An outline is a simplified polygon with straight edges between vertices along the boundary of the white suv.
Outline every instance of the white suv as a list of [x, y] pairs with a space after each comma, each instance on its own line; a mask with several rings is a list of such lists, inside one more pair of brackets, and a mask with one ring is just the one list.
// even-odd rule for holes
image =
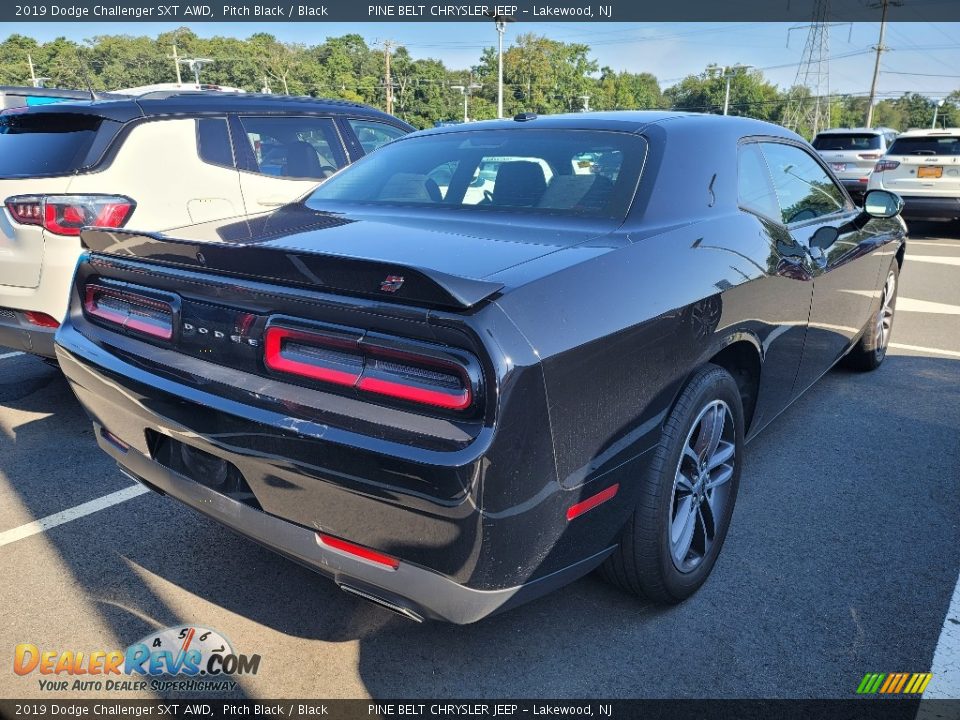
[[955, 220], [960, 218], [960, 127], [945, 129], [910, 130], [898, 136], [887, 153], [876, 165], [869, 182], [869, 189], [886, 189], [899, 194], [904, 201], [903, 217], [930, 220]]
[[831, 167], [837, 177], [855, 200], [860, 201], [868, 186], [868, 179], [877, 161], [885, 154], [897, 135], [895, 130], [888, 128], [837, 128], [823, 131], [817, 134], [811, 144]]
[[69, 283], [81, 250], [80, 231], [83, 226], [134, 227], [147, 231], [159, 231], [191, 224], [268, 211], [299, 198], [332, 173], [380, 145], [414, 130], [410, 125], [366, 105], [321, 99], [196, 92], [192, 93], [151, 93], [141, 97], [7, 109], [0, 114], [0, 313], [0, 345], [53, 358], [53, 335], [67, 309]]

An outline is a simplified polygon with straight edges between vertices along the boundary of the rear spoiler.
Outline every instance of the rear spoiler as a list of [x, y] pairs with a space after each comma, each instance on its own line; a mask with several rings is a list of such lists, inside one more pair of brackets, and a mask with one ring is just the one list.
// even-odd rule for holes
[[127, 259], [138, 259], [160, 264], [283, 284], [385, 300], [460, 310], [468, 309], [499, 292], [505, 286], [501, 283], [454, 276], [427, 268], [407, 266], [360, 258], [281, 249], [274, 247], [182, 240], [151, 232], [89, 228], [82, 232], [82, 244], [92, 252]]

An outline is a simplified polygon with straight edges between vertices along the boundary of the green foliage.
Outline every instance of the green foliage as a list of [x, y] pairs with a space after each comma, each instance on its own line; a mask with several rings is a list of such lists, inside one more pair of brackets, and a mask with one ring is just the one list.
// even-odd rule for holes
[[[385, 58], [382, 46], [369, 46], [359, 33], [326, 38], [314, 45], [284, 43], [268, 32], [258, 32], [245, 39], [226, 37], [200, 38], [187, 27], [156, 36], [102, 35], [79, 42], [63, 37], [45, 43], [14, 33], [0, 43], [0, 84], [30, 85], [28, 55], [32, 57], [37, 75], [48, 78], [48, 86], [105, 90], [176, 81], [173, 46], [181, 57], [208, 57], [216, 61], [202, 70], [201, 81], [253, 91], [269, 87], [273, 92], [339, 98], [385, 107]], [[654, 75], [599, 67], [587, 44], [559, 42], [536, 34], [519, 34], [504, 52], [504, 114], [508, 117], [520, 112], [552, 113], [581, 111], [588, 104], [594, 110], [672, 109], [722, 113], [726, 84], [723, 68], [712, 65], [664, 90]], [[391, 74], [395, 114], [418, 127], [430, 127], [437, 121], [463, 118], [463, 95], [451, 86], [480, 84], [469, 99], [469, 116], [477, 120], [496, 117], [498, 60], [496, 48], [485, 48], [474, 68], [453, 70], [437, 59], [414, 59], [402, 45], [391, 52]], [[810, 96], [807, 88], [779, 89], [756, 70], [733, 68], [730, 72], [730, 113], [779, 122], [788, 101]], [[874, 125], [902, 129], [931, 126], [934, 104], [917, 93], [908, 93], [900, 98], [879, 100], [874, 110]], [[835, 127], [863, 126], [868, 102], [862, 95], [833, 97], [830, 124]], [[938, 115], [938, 125], [960, 126], [960, 89], [947, 97]], [[180, 66], [184, 82], [193, 82], [189, 68]]]

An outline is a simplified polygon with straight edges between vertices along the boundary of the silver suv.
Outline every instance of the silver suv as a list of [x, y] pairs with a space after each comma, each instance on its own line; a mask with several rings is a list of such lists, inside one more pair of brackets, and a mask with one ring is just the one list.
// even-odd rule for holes
[[867, 183], [876, 163], [887, 151], [897, 134], [895, 130], [888, 128], [838, 128], [823, 131], [817, 134], [812, 143], [823, 159], [829, 163], [835, 174], [854, 199], [860, 201], [867, 188]]

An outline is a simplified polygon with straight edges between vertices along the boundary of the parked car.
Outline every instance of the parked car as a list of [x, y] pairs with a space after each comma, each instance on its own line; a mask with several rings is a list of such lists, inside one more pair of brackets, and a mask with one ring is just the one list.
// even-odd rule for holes
[[299, 197], [341, 167], [370, 151], [375, 144], [361, 145], [357, 135], [374, 131], [381, 142], [406, 134], [414, 128], [392, 116], [359, 104], [333, 100], [204, 92], [184, 93], [158, 92], [139, 97], [42, 105], [0, 115], [0, 231], [0, 345], [53, 358], [53, 333], [66, 311], [69, 284], [80, 250], [79, 229], [86, 225], [120, 227], [130, 224], [148, 231], [272, 210]]
[[[130, 477], [335, 580], [342, 589], [412, 618], [469, 623], [542, 594], [601, 566], [613, 583], [658, 602], [681, 602], [703, 584], [715, 564], [727, 531], [745, 462], [744, 445], [842, 357], [864, 370], [883, 363], [893, 319], [906, 233], [895, 194], [874, 190], [858, 210], [809, 144], [784, 128], [745, 118], [650, 112], [617, 112], [482, 122], [416, 133], [394, 142], [333, 177], [302, 201], [248, 221], [207, 223], [162, 234], [119, 230], [87, 230], [67, 318], [56, 336], [59, 364], [93, 421], [98, 443]], [[491, 158], [500, 158], [489, 196], [469, 195], [471, 181]], [[448, 183], [440, 190], [433, 174], [441, 169]]]
[[957, 221], [960, 217], [960, 128], [910, 130], [900, 135], [883, 158], [877, 163], [869, 183], [869, 188], [891, 190], [902, 196], [905, 204], [904, 215], [909, 219]]
[[91, 93], [87, 91], [53, 88], [43, 88], [16, 86], [0, 86], [0, 111], [28, 107], [32, 107], [49, 104], [74, 101], [83, 101], [91, 99]]
[[813, 146], [830, 165], [835, 174], [855, 200], [861, 200], [867, 188], [869, 177], [877, 161], [885, 154], [897, 135], [897, 131], [890, 128], [837, 128], [819, 132], [812, 141]]

